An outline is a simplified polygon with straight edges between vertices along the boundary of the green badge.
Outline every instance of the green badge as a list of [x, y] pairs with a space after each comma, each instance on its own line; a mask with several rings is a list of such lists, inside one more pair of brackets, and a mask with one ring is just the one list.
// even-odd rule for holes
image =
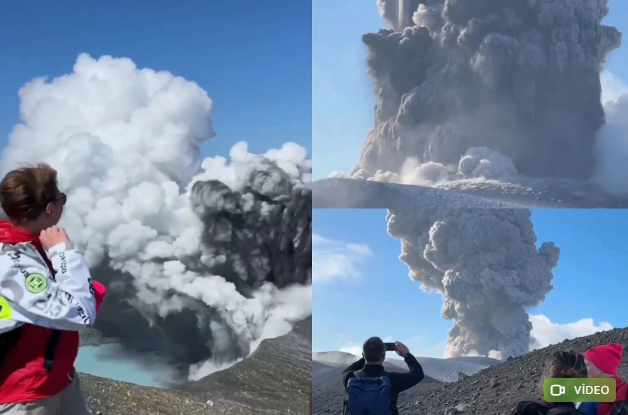
[[26, 287], [28, 291], [35, 294], [40, 293], [46, 289], [48, 285], [48, 280], [43, 274], [34, 273], [29, 275], [26, 279]]

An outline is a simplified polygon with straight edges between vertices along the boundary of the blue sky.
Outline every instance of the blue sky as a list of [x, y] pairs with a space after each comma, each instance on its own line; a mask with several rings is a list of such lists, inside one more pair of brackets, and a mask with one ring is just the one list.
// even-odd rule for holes
[[[370, 336], [377, 335], [406, 342], [415, 355], [443, 357], [448, 331], [453, 324], [440, 316], [442, 301], [440, 295], [426, 293], [420, 290], [420, 284], [409, 279], [407, 266], [399, 260], [400, 242], [386, 233], [386, 210], [317, 210], [313, 212], [315, 238], [322, 237], [328, 240], [325, 244], [314, 244], [313, 351], [352, 350]], [[576, 334], [588, 334], [592, 325], [584, 323], [572, 324], [591, 317], [597, 327], [603, 321], [615, 327], [628, 327], [628, 314], [622, 311], [628, 294], [626, 275], [628, 268], [625, 239], [628, 229], [628, 210], [533, 210], [532, 219], [539, 243], [553, 241], [562, 249], [558, 267], [554, 269], [554, 289], [538, 307], [528, 310], [531, 315], [545, 315], [552, 323], [540, 321], [535, 326], [548, 342], [552, 343]], [[326, 280], [322, 271], [345, 270]], [[339, 255], [332, 262], [324, 252], [332, 250]]]
[[149, 3], [117, 0], [103, 1], [68, 0], [59, 2], [27, 0], [4, 5], [0, 17], [0, 64], [2, 71], [0, 86], [0, 146], [5, 146], [8, 135], [19, 116], [18, 89], [34, 77], [56, 77], [70, 72], [78, 55], [84, 51], [95, 58], [105, 55], [130, 58], [140, 67], [169, 71], [197, 83], [206, 90], [214, 102], [214, 126], [218, 136], [203, 148], [206, 155], [226, 155], [233, 144], [239, 141], [250, 142], [249, 151], [258, 153], [290, 141], [298, 142], [311, 152], [311, 10], [309, 2], [287, 0], [251, 1], [244, 2], [191, 0], [182, 2], [156, 0]]
[[[358, 160], [361, 147], [373, 123], [375, 102], [372, 93], [372, 88], [365, 63], [366, 51], [361, 42], [361, 35], [368, 32], [373, 32], [386, 26], [379, 16], [376, 0], [317, 0], [312, 3], [312, 138], [314, 145], [314, 179], [326, 178], [332, 171], [342, 171], [348, 173]], [[604, 23], [617, 27], [622, 33], [628, 33], [628, 0], [609, 0], [610, 12]], [[624, 38], [624, 47], [613, 53], [607, 63], [607, 70], [624, 81], [628, 81], [628, 66], [624, 65], [628, 58], [628, 40]]]

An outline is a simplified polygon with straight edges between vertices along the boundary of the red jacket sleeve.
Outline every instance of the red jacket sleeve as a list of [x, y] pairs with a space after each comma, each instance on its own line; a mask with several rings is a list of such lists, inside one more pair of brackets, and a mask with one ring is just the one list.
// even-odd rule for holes
[[104, 285], [96, 281], [93, 281], [94, 293], [94, 295], [96, 303], [96, 311], [99, 312], [101, 306], [104, 300], [106, 292], [106, 289]]

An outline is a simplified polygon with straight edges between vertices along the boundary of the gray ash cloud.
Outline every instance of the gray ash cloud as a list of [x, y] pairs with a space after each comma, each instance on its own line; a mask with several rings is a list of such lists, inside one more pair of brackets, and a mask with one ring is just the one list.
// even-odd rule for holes
[[422, 290], [437, 292], [443, 296], [442, 317], [455, 323], [449, 334], [447, 350], [450, 356], [468, 355], [474, 352], [485, 355], [497, 350], [503, 358], [520, 355], [529, 351], [531, 326], [526, 309], [538, 305], [552, 289], [553, 270], [558, 264], [560, 249], [552, 242], [545, 242], [537, 247], [537, 239], [531, 219], [531, 211], [526, 209], [483, 209], [479, 210], [461, 209], [418, 209], [414, 210], [388, 210], [388, 234], [400, 240], [402, 251], [400, 259], [408, 265], [410, 279], [421, 283]]
[[608, 0], [379, 0], [380, 11], [392, 29], [363, 35], [363, 42], [368, 48], [368, 64], [377, 100], [375, 125], [364, 144], [360, 161], [353, 173], [363, 169], [373, 175], [378, 171], [399, 173], [405, 160], [416, 157], [421, 163], [434, 162], [457, 166], [461, 157], [470, 149], [483, 146], [502, 153], [512, 159], [518, 172], [529, 176], [586, 179], [592, 175], [595, 160], [594, 149], [596, 135], [605, 122], [604, 108], [600, 102], [601, 88], [599, 76], [608, 53], [621, 45], [622, 34], [615, 28], [603, 25], [601, 20], [609, 13]]
[[[270, 294], [272, 290], [311, 285], [311, 189], [307, 186], [297, 185], [273, 162], [260, 157], [260, 162], [264, 167], [253, 171], [242, 185], [242, 191], [234, 191], [218, 180], [197, 181], [192, 187], [190, 196], [193, 208], [203, 223], [201, 254], [180, 259], [188, 271], [206, 278], [218, 275], [225, 281], [214, 287], [198, 284], [198, 290], [215, 288], [223, 299], [213, 307], [205, 302], [202, 296], [184, 295], [176, 290], [152, 289], [146, 286], [138, 287], [130, 274], [112, 271], [109, 267], [102, 265], [92, 271], [95, 278], [108, 284], [110, 288], [107, 300], [96, 324], [105, 334], [129, 342], [129, 348], [137, 349], [131, 342], [144, 341], [157, 341], [171, 363], [184, 367], [211, 359], [217, 364], [232, 362], [249, 354], [253, 333], [266, 323], [264, 306], [271, 301], [255, 300], [261, 291]], [[238, 310], [239, 298], [229, 299], [236, 291], [238, 296], [251, 299], [251, 306], [259, 310]], [[235, 285], [235, 292], [223, 288], [224, 282]], [[150, 301], [151, 296], [163, 297], [157, 304]], [[293, 318], [295, 322], [301, 319], [300, 315]]]

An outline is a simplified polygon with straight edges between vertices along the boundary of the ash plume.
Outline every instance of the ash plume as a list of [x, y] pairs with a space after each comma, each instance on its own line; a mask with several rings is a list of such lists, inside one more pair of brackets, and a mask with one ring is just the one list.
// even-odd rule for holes
[[596, 166], [595, 181], [609, 193], [621, 197], [628, 197], [628, 171], [625, 166], [625, 162], [628, 158], [628, 86], [620, 85], [616, 92], [619, 96], [608, 101], [605, 106], [607, 122], [600, 132], [596, 146], [596, 154], [599, 161]]
[[[482, 177], [499, 179], [504, 164], [499, 162], [494, 175], [491, 170], [491, 158], [511, 158], [516, 173], [534, 177], [588, 179], [593, 175], [596, 159], [595, 138], [606, 121], [601, 99], [600, 76], [607, 54], [621, 45], [622, 34], [615, 28], [601, 24], [602, 20], [609, 12], [608, 0], [378, 0], [380, 12], [391, 29], [363, 35], [363, 41], [368, 49], [368, 67], [373, 80], [376, 97], [376, 122], [363, 147], [360, 161], [350, 174], [357, 178], [380, 176], [384, 182], [408, 169], [407, 161], [415, 165], [410, 172], [417, 177], [404, 180], [413, 183], [431, 182], [436, 170], [442, 180]], [[459, 164], [465, 155], [477, 158], [485, 165], [481, 172], [465, 171]], [[418, 167], [430, 163], [426, 180]]]
[[60, 187], [69, 195], [62, 223], [85, 256], [95, 278], [107, 284], [109, 292], [96, 326], [106, 334], [128, 340], [159, 340], [173, 363], [190, 368], [189, 377], [198, 378], [248, 356], [263, 339], [288, 333], [293, 324], [311, 315], [311, 162], [305, 149], [292, 142], [261, 155], [250, 154], [244, 141], [233, 146], [229, 157], [202, 158], [200, 145], [215, 135], [210, 117], [213, 102], [197, 84], [165, 72], [137, 68], [131, 60], [105, 56], [97, 60], [83, 54], [77, 60], [72, 73], [49, 81], [36, 78], [20, 90], [22, 122], [15, 126], [1, 163], [4, 172], [21, 163], [48, 162], [59, 171]]
[[557, 265], [561, 250], [552, 242], [544, 242], [537, 249], [537, 239], [531, 220], [531, 211], [522, 209], [473, 210], [417, 209], [407, 211], [389, 210], [387, 215], [388, 233], [401, 241], [402, 253], [400, 258], [408, 267], [411, 280], [420, 282], [423, 291], [440, 293], [444, 299], [441, 315], [455, 324], [449, 333], [447, 352], [448, 356], [461, 356], [476, 353], [487, 356], [497, 351], [502, 358], [524, 354], [530, 349], [532, 326], [525, 308], [537, 306], [552, 289], [553, 270]]

